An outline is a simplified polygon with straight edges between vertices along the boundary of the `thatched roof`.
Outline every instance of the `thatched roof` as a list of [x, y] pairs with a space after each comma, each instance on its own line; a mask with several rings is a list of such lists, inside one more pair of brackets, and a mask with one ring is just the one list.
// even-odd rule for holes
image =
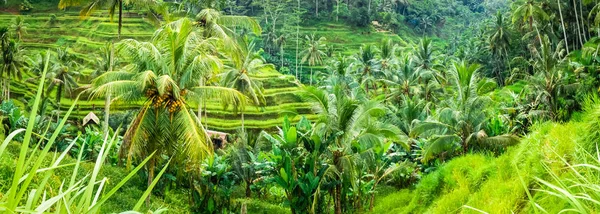
[[99, 124], [100, 122], [99, 118], [92, 112], [89, 112], [83, 119], [83, 126], [87, 125], [89, 123]]

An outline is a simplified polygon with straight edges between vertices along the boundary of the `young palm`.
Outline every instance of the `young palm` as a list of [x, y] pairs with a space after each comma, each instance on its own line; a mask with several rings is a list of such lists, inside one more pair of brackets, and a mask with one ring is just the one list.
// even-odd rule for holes
[[351, 183], [356, 179], [356, 175], [353, 169], [352, 151], [352, 145], [361, 145], [366, 147], [381, 143], [386, 139], [395, 142], [399, 142], [397, 137], [402, 133], [398, 128], [390, 124], [381, 122], [377, 118], [384, 115], [386, 110], [384, 106], [377, 102], [362, 99], [359, 101], [356, 94], [347, 94], [337, 85], [330, 87], [331, 91], [326, 91], [311, 87], [306, 88], [306, 92], [304, 96], [307, 101], [314, 103], [313, 109], [319, 116], [315, 125], [315, 131], [321, 133], [325, 142], [331, 142], [329, 147], [331, 154], [332, 165], [337, 172], [337, 179], [342, 182], [336, 186], [334, 191], [335, 213], [341, 213], [341, 201], [343, 189], [348, 188]]
[[311, 86], [313, 84], [312, 79], [313, 81], [313, 67], [317, 65], [321, 65], [323, 62], [323, 57], [327, 55], [324, 51], [326, 47], [324, 43], [326, 39], [323, 37], [316, 38], [314, 34], [310, 35], [306, 35], [305, 39], [307, 43], [307, 48], [299, 54], [303, 56], [301, 62], [302, 63], [308, 62], [308, 63], [311, 68], [310, 81]]
[[568, 95], [573, 93], [577, 88], [579, 84], [576, 83], [572, 84], [568, 82], [568, 74], [564, 71], [563, 62], [565, 59], [565, 51], [563, 48], [563, 42], [561, 42], [553, 48], [548, 37], [545, 36], [539, 49], [533, 46], [529, 46], [533, 54], [533, 59], [529, 64], [534, 68], [535, 74], [529, 77], [530, 85], [536, 96], [534, 103], [536, 104], [536, 108], [544, 115], [555, 121], [562, 119], [561, 110], [568, 107], [561, 104], [561, 100], [558, 98], [563, 97], [564, 101], [568, 100]]
[[24, 22], [24, 20], [22, 16], [16, 16], [12, 23], [11, 28], [14, 30], [17, 37], [17, 41], [19, 42], [23, 40], [22, 39], [23, 35], [27, 34], [26, 28], [27, 30], [27, 28]]
[[393, 101], [398, 102], [403, 98], [407, 97], [411, 97], [415, 95], [420, 95], [423, 90], [421, 84], [420, 84], [424, 76], [429, 76], [431, 72], [427, 70], [421, 70], [416, 68], [413, 62], [412, 57], [407, 56], [400, 60], [399, 66], [399, 70], [395, 73], [394, 73], [384, 80], [386, 85], [389, 85], [390, 89], [390, 93], [386, 95], [386, 99]]
[[411, 130], [411, 135], [429, 138], [429, 142], [423, 147], [422, 162], [427, 162], [431, 160], [436, 156], [443, 153], [451, 153], [458, 148], [462, 148], [462, 153], [466, 153], [471, 146], [487, 147], [512, 144], [518, 141], [515, 137], [508, 135], [489, 137], [483, 129], [488, 121], [484, 110], [490, 101], [489, 97], [482, 95], [492, 90], [496, 86], [492, 81], [480, 80], [478, 71], [480, 66], [476, 64], [469, 64], [463, 61], [459, 63], [455, 63], [453, 69], [449, 71], [448, 75], [453, 87], [448, 93], [454, 94], [447, 102], [447, 107], [440, 109], [437, 113], [435, 120], [431, 119], [422, 122]]
[[[265, 64], [263, 59], [260, 55], [260, 53], [253, 53], [254, 43], [251, 43], [248, 47], [243, 50], [243, 58], [240, 60], [233, 60], [233, 64], [224, 75], [221, 82], [221, 86], [232, 88], [242, 93], [247, 96], [253, 101], [255, 105], [264, 105], [266, 101], [263, 94], [263, 90], [261, 82], [252, 77], [262, 72], [275, 69], [272, 64]], [[239, 109], [243, 112], [241, 113], [242, 131], [244, 128], [244, 109]], [[237, 105], [233, 107], [237, 109]]]
[[131, 102], [143, 101], [143, 105], [126, 132], [120, 152], [121, 157], [127, 156], [128, 165], [130, 165], [132, 156], [143, 158], [155, 151], [160, 154], [154, 156], [148, 163], [148, 185], [152, 182], [154, 175], [154, 170], [158, 163], [161, 154], [169, 155], [179, 161], [184, 162], [193, 170], [199, 169], [199, 162], [212, 154], [212, 146], [202, 124], [189, 108], [188, 103], [204, 99], [219, 98], [228, 104], [243, 106], [245, 99], [243, 95], [235, 90], [223, 87], [209, 86], [199, 86], [198, 79], [215, 70], [219, 70], [222, 64], [217, 57], [206, 53], [215, 51], [212, 45], [194, 32], [192, 20], [182, 19], [166, 25], [155, 32], [151, 42], [141, 42], [130, 39], [124, 40], [117, 44], [117, 48], [128, 64], [124, 69], [108, 72], [95, 79], [93, 83], [93, 97], [108, 94], [116, 95], [116, 99]]
[[433, 68], [437, 59], [436, 54], [435, 56], [436, 52], [434, 49], [432, 42], [432, 40], [428, 38], [423, 38], [418, 45], [414, 47], [414, 54], [415, 52], [414, 59], [415, 65], [416, 65], [418, 69], [431, 71]]

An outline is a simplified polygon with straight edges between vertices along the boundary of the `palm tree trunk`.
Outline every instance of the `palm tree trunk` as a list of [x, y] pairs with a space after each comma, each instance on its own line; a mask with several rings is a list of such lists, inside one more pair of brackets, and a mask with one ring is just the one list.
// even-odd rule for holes
[[576, 21], [577, 25], [577, 32], [579, 40], [581, 47], [583, 47], [583, 42], [581, 34], [582, 34], [581, 27], [579, 21], [578, 13], [576, 4], [575, 0], [572, 0], [574, 8]]
[[6, 93], [7, 100], [10, 100], [10, 81], [11, 83], [10, 76], [8, 80], [7, 79], [6, 87], [7, 95]]
[[62, 96], [63, 84], [58, 84], [58, 86], [56, 94], [57, 110], [57, 122], [58, 122], [60, 115], [61, 102]]
[[104, 141], [106, 141], [108, 140], [109, 132], [109, 123], [110, 109], [111, 95], [109, 94], [108, 93], [105, 97], [105, 108], [104, 106], [105, 112], [104, 118], [105, 120], [103, 126], [103, 137]]
[[313, 83], [313, 67], [311, 66], [310, 82], [310, 85], [314, 84]]
[[[110, 111], [111, 97], [110, 93], [108, 93], [105, 98], [105, 121], [103, 129], [104, 133], [103, 139], [106, 141], [108, 140], [109, 133], [109, 123]], [[109, 67], [108, 72], [110, 72], [113, 70], [113, 66], [114, 60], [113, 62], [114, 52], [114, 43], [109, 47], [111, 48], [110, 52], [109, 61]]]
[[252, 193], [251, 190], [250, 185], [251, 187], [251, 182], [246, 181], [246, 185], [245, 194], [246, 198], [251, 198]]
[[118, 29], [118, 37], [119, 41], [121, 37], [122, 21], [122, 14], [123, 4], [123, 0], [119, 0], [119, 12]]
[[558, 6], [561, 22], [563, 30], [563, 33], [565, 41], [566, 48], [567, 54], [569, 53], [568, 42], [566, 31], [565, 27], [562, 13], [560, 0], [557, 0], [558, 4]]
[[241, 115], [241, 126], [242, 130], [245, 130], [244, 123], [245, 123], [244, 118], [244, 110], [242, 110]]
[[315, 8], [316, 14], [317, 18], [319, 16], [319, 12], [318, 5], [319, 7], [318, 0], [315, 0], [315, 2], [316, 10]]
[[[298, 78], [298, 61], [299, 39], [299, 22], [297, 22], [296, 31], [297, 29], [296, 38], [296, 46], [295, 63], [295, 74], [297, 80]], [[299, 12], [300, 8], [300, 0], [298, 0], [297, 3], [297, 9]], [[298, 18], [300, 18], [299, 16]]]
[[[586, 38], [589, 37], [589, 31], [586, 31], [585, 26], [586, 26], [584, 22], [585, 19], [583, 14], [582, 7], [582, 0], [579, 1], [579, 7], [580, 11], [579, 15], [582, 17], [580, 17], [582, 30], [583, 36], [585, 40], [584, 40], [586, 43], [588, 39]], [[587, 36], [586, 35], [587, 32]]]
[[336, 8], [336, 22], [338, 22], [339, 15], [339, 11], [340, 1], [342, 0], [336, 0], [337, 5]]
[[[149, 160], [148, 167], [148, 185], [149, 187], [152, 183], [154, 178], [154, 170], [156, 163], [156, 159], [157, 158], [153, 157]], [[146, 205], [148, 206], [150, 205], [150, 201], [151, 193], [146, 199]]]

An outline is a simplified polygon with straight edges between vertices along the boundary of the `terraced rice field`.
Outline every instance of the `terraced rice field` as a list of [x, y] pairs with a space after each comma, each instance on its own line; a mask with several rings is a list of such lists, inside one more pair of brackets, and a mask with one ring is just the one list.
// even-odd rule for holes
[[[98, 11], [89, 18], [84, 20], [80, 19], [76, 10], [67, 12], [47, 13], [36, 13], [24, 15], [27, 31], [22, 44], [28, 52], [34, 54], [38, 52], [49, 50], [53, 51], [60, 47], [68, 46], [79, 63], [86, 65], [85, 73], [91, 71], [97, 58], [96, 54], [103, 45], [117, 38], [117, 26], [116, 19], [112, 21], [104, 11]], [[298, 95], [301, 89], [295, 78], [288, 75], [283, 75], [274, 70], [254, 76], [263, 82], [266, 105], [261, 107], [250, 105], [245, 108], [245, 127], [251, 129], [272, 129], [281, 124], [285, 115], [295, 121], [304, 116], [310, 119], [314, 119], [315, 115], [311, 113], [311, 104], [303, 102]], [[208, 116], [203, 118], [210, 129], [222, 131], [232, 131], [241, 126], [240, 114], [235, 114], [231, 108], [224, 109], [218, 100], [211, 100], [206, 107]], [[122, 38], [131, 38], [141, 40], [149, 40], [156, 28], [144, 19], [142, 15], [126, 11], [123, 21]], [[10, 86], [14, 97], [18, 97], [19, 105], [24, 105], [33, 95], [37, 78], [31, 74], [26, 74], [21, 81], [16, 81]], [[86, 100], [78, 100], [73, 120], [82, 118], [91, 111], [101, 116], [103, 112], [104, 100]], [[142, 103], [117, 103], [110, 108], [112, 113], [138, 109]], [[0, 18], [0, 26], [9, 26], [14, 15], [2, 14]], [[74, 102], [73, 98], [63, 98], [59, 108], [64, 110], [69, 108]], [[48, 93], [52, 105], [49, 107], [53, 110], [58, 107], [54, 101], [54, 93]], [[57, 24], [51, 26], [48, 22], [53, 14], [56, 15]], [[88, 82], [81, 80], [79, 86], [85, 86]], [[190, 108], [197, 109], [196, 105], [191, 105]]]

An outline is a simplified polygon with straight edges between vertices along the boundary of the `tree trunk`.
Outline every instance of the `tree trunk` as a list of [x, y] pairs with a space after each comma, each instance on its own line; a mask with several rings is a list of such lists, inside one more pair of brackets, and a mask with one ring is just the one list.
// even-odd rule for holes
[[567, 54], [569, 54], [569, 52], [568, 41], [565, 27], [562, 13], [560, 0], [557, 0], [558, 4], [558, 6], [561, 22], [563, 30], [564, 40], [565, 38], [565, 43]]
[[108, 140], [109, 132], [109, 121], [110, 111], [111, 95], [109, 94], [108, 93], [105, 97], [105, 108], [104, 106], [105, 112], [104, 118], [105, 120], [103, 126], [103, 137], [104, 141], [106, 141]]
[[[581, 16], [580, 18], [581, 22], [581, 26], [584, 39], [584, 40], [586, 43], [588, 39], [587, 38], [589, 34], [589, 31], [586, 31], [584, 20], [585, 20], [582, 9], [582, 0], [580, 0], [579, 3], [579, 7], [580, 11], [579, 15]], [[587, 32], [587, 36], [586, 34]]]
[[251, 187], [250, 189], [251, 183], [247, 181], [246, 180], [246, 185], [245, 194], [246, 198], [251, 198], [252, 193], [251, 191]]
[[[299, 38], [299, 22], [297, 22], [296, 31], [297, 29], [296, 40], [296, 46], [295, 63], [295, 73], [296, 79], [299, 79], [298, 74], [298, 62]], [[300, 0], [298, 0], [297, 3], [297, 9], [299, 13], [300, 7]], [[299, 19], [300, 19], [299, 15], [298, 18]]]
[[341, 190], [342, 186], [341, 184], [337, 184], [335, 188], [334, 204], [335, 210], [335, 214], [342, 214], [341, 201]]
[[336, 8], [336, 22], [338, 22], [339, 15], [339, 11], [340, 1], [342, 0], [336, 0], [337, 5]]
[[314, 84], [313, 83], [313, 67], [311, 66], [310, 82], [310, 85]]
[[[156, 163], [156, 159], [157, 158], [153, 157], [149, 160], [148, 167], [148, 187], [152, 184], [154, 177], [154, 170]], [[150, 201], [151, 193], [146, 199], [146, 205], [149, 206], [150, 206]]]
[[118, 37], [119, 41], [121, 37], [122, 21], [122, 14], [123, 4], [123, 0], [119, 0], [119, 12], [118, 29]]
[[318, 0], [315, 0], [315, 4], [316, 8], [315, 9], [317, 18], [319, 15], [319, 9], [318, 5], [319, 7]]
[[579, 21], [578, 13], [576, 4], [575, 0], [572, 0], [574, 8], [576, 21], [577, 25], [577, 32], [579, 40], [581, 47], [583, 47], [583, 42], [581, 34], [582, 34], [581, 27]]
[[61, 103], [63, 87], [63, 84], [58, 84], [58, 86], [56, 94], [57, 110], [57, 122], [59, 121], [60, 115]]

